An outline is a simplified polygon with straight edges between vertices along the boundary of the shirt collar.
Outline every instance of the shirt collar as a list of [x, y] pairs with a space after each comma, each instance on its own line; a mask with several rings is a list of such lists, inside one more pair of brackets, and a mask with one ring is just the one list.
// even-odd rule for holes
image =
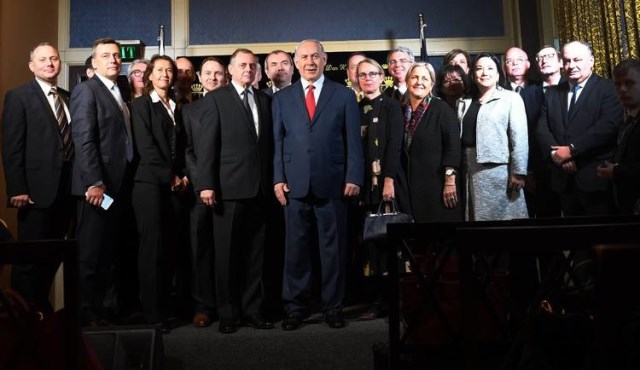
[[98, 79], [99, 78], [106, 87], [111, 90], [116, 84], [116, 82], [109, 79], [101, 75], [97, 72], [96, 71], [95, 75]]
[[[160, 97], [156, 90], [152, 90], [149, 95], [153, 103], [161, 102], [161, 101]], [[172, 111], [175, 111], [176, 104], [172, 99], [169, 100], [169, 104], [170, 106]]]
[[[244, 87], [232, 80], [231, 83], [239, 95], [241, 95], [244, 93], [245, 89]], [[249, 86], [248, 88], [251, 94], [254, 94], [252, 87], [253, 86]]]
[[51, 92], [51, 88], [54, 87], [58, 88], [57, 87], [50, 84], [47, 82], [40, 79], [36, 77], [35, 79], [38, 84], [46, 95], [47, 95]]
[[314, 89], [318, 90], [322, 88], [325, 78], [323, 73], [317, 80], [312, 82], [307, 80], [303, 78], [300, 79], [301, 83], [302, 83], [303, 91], [306, 91], [309, 85], [312, 84], [314, 85]]

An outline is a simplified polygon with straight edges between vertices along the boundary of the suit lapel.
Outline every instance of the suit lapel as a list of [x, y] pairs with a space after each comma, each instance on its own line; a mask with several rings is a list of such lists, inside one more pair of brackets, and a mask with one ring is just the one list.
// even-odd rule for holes
[[124, 116], [123, 109], [118, 102], [111, 92], [111, 90], [95, 75], [92, 79], [96, 81], [98, 85], [98, 92], [107, 98], [112, 104], [114, 109], [119, 112], [122, 121], [124, 122]]
[[[315, 111], [311, 124], [314, 124], [317, 118], [327, 106], [331, 98], [335, 91], [336, 85], [331, 82], [325, 78]], [[306, 103], [304, 106], [306, 107]]]
[[[257, 135], [254, 123], [252, 113], [247, 112], [241, 99], [233, 84], [229, 83], [226, 87], [227, 87], [227, 93], [231, 95], [230, 97], [234, 102], [234, 103], [240, 111], [246, 114], [242, 114], [245, 127], [248, 129], [253, 138], [257, 140]], [[258, 105], [257, 95], [255, 89], [253, 91], [254, 98], [254, 102]], [[259, 113], [261, 111], [258, 109]]]
[[31, 84], [32, 92], [33, 94], [40, 103], [42, 105], [42, 109], [47, 112], [46, 115], [50, 118], [53, 125], [57, 128], [57, 121], [55, 115], [47, 98], [40, 86], [34, 79]]
[[570, 122], [576, 112], [580, 109], [585, 101], [589, 101], [589, 97], [592, 91], [594, 90], [593, 85], [597, 84], [598, 80], [596, 75], [593, 73], [587, 81], [579, 95], [578, 99], [575, 102], [573, 108], [569, 113], [569, 120]]

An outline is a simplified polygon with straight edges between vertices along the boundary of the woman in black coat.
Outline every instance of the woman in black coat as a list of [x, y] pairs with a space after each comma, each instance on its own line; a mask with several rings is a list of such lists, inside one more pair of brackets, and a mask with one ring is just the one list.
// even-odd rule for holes
[[[384, 70], [374, 59], [366, 58], [357, 65], [357, 75], [364, 97], [359, 103], [361, 115], [361, 131], [363, 142], [365, 165], [365, 179], [362, 191], [361, 203], [366, 213], [375, 213], [381, 201], [395, 201], [401, 211], [408, 212], [408, 199], [406, 189], [406, 181], [400, 161], [402, 148], [403, 128], [403, 120], [400, 102], [385, 95], [381, 94], [380, 86], [384, 80]], [[387, 268], [385, 246], [374, 243], [365, 243], [365, 247], [368, 253], [364, 268], [364, 275], [371, 278], [370, 283], [374, 296], [374, 303], [369, 310], [361, 319], [366, 320], [374, 319], [385, 314], [386, 310], [385, 300], [383, 294], [382, 278]]]
[[462, 204], [460, 198], [458, 170], [461, 159], [460, 128], [455, 112], [446, 102], [430, 96], [435, 80], [435, 74], [430, 64], [418, 61], [407, 72], [407, 92], [403, 106], [405, 122], [405, 144], [404, 159], [408, 181], [408, 187], [412, 214], [416, 222], [463, 221]]
[[134, 176], [133, 201], [140, 241], [138, 260], [141, 300], [145, 320], [150, 323], [161, 323], [163, 331], [168, 331], [169, 297], [172, 275], [173, 257], [180, 242], [181, 220], [185, 217], [182, 194], [189, 182], [185, 174], [184, 152], [185, 144], [181, 115], [169, 94], [177, 76], [177, 69], [172, 59], [166, 56], [153, 56], [144, 75], [145, 87], [143, 95], [133, 101], [132, 112], [132, 126], [139, 162]]

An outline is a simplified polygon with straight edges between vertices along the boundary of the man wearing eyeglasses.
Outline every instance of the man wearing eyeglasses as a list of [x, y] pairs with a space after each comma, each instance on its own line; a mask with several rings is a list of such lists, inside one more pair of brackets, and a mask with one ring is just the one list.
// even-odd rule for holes
[[143, 77], [148, 65], [149, 65], [149, 61], [145, 59], [137, 59], [132, 62], [129, 68], [128, 77], [130, 88], [131, 101], [136, 98], [143, 95], [144, 84]]
[[545, 161], [535, 136], [536, 128], [544, 100], [546, 90], [564, 81], [561, 74], [562, 60], [560, 52], [550, 45], [546, 45], [541, 48], [536, 55], [537, 68], [542, 82], [527, 86], [521, 95], [524, 101], [528, 120], [530, 151], [528, 168], [529, 172], [526, 180], [525, 193], [530, 218], [549, 217], [557, 217], [561, 215], [559, 198], [551, 189], [551, 165]]
[[387, 88], [384, 93], [389, 96], [401, 102], [407, 88], [405, 80], [408, 69], [414, 63], [415, 59], [413, 52], [407, 47], [399, 46], [388, 52], [387, 58], [388, 70], [394, 81], [394, 84], [392, 88]]
[[527, 55], [525, 51], [517, 47], [513, 47], [508, 49], [505, 55], [505, 59], [504, 70], [507, 81], [505, 88], [521, 94], [523, 90], [529, 83], [527, 76], [530, 67], [530, 63]]

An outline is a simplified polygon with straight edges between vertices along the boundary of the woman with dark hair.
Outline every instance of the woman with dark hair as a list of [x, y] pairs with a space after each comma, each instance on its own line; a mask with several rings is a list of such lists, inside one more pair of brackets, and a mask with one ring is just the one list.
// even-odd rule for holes
[[471, 63], [471, 58], [468, 52], [464, 50], [460, 49], [453, 49], [447, 53], [444, 58], [443, 62], [443, 66], [448, 65], [459, 65], [463, 70], [467, 74], [469, 74], [469, 66]]
[[179, 193], [184, 191], [189, 181], [185, 175], [184, 146], [184, 133], [180, 114], [170, 93], [177, 76], [177, 68], [173, 60], [166, 56], [153, 56], [144, 75], [145, 88], [142, 96], [133, 101], [132, 112], [132, 129], [139, 158], [139, 162], [134, 176], [133, 203], [140, 240], [138, 265], [142, 306], [145, 320], [150, 323], [161, 323], [163, 332], [171, 329], [168, 324], [170, 287], [172, 276], [172, 255], [179, 244], [178, 231], [184, 211]]
[[[396, 100], [380, 92], [384, 79], [384, 71], [378, 62], [367, 57], [358, 63], [356, 74], [363, 97], [359, 103], [361, 118], [361, 130], [363, 141], [365, 164], [365, 179], [361, 194], [361, 203], [367, 212], [375, 213], [381, 201], [395, 201], [401, 211], [408, 212], [406, 204], [406, 191], [401, 190], [405, 182], [400, 160], [403, 134], [403, 118], [400, 103]], [[364, 242], [368, 252], [368, 259], [364, 267], [364, 275], [369, 277], [374, 296], [374, 302], [366, 314], [362, 316], [360, 320], [371, 320], [386, 314], [387, 309], [383, 292], [383, 277], [387, 270], [385, 244]]]
[[471, 69], [471, 82], [469, 88], [469, 96], [462, 99], [458, 105], [458, 114], [462, 133], [461, 138], [463, 150], [463, 166], [465, 181], [464, 191], [466, 195], [465, 219], [470, 221], [481, 220], [505, 220], [528, 217], [523, 191], [524, 183], [527, 172], [528, 148], [527, 121], [523, 99], [516, 93], [502, 88], [504, 78], [499, 60], [493, 55], [484, 53], [478, 55]]
[[405, 122], [405, 141], [406, 169], [412, 214], [416, 222], [462, 221], [461, 203], [457, 172], [460, 166], [460, 135], [459, 126], [455, 113], [443, 100], [432, 97], [432, 89], [435, 83], [435, 74], [429, 63], [417, 62], [409, 68], [406, 79], [408, 88], [405, 101], [403, 105]]
[[438, 74], [434, 90], [437, 91], [437, 96], [449, 104], [452, 108], [456, 109], [456, 103], [463, 95], [468, 85], [467, 75], [459, 65], [446, 64], [441, 68]]

